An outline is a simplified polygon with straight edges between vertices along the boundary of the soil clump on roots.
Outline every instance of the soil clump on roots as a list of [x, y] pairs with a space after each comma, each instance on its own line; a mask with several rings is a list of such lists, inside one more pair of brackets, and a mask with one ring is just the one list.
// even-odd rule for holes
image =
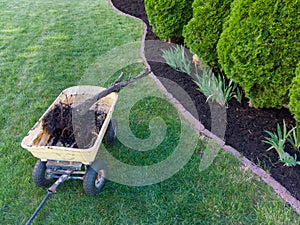
[[74, 111], [71, 104], [61, 102], [56, 104], [53, 109], [48, 112], [43, 119], [43, 127], [51, 135], [47, 143], [47, 146], [59, 146], [75, 148], [83, 148], [83, 149], [91, 147], [94, 143], [97, 137], [106, 118], [107, 114], [104, 110], [99, 109], [96, 106], [95, 109], [90, 109], [86, 111], [84, 115], [78, 116], [74, 115]]

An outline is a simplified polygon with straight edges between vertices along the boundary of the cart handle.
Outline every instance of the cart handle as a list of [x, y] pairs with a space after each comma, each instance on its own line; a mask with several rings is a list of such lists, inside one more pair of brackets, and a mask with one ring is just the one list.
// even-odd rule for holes
[[65, 174], [61, 175], [57, 181], [49, 188], [48, 188], [46, 196], [44, 198], [40, 204], [36, 209], [35, 211], [30, 218], [26, 223], [26, 225], [30, 225], [38, 213], [44, 205], [50, 196], [56, 193], [57, 188], [59, 188], [65, 181], [69, 179], [71, 174], [74, 171], [70, 170], [67, 170]]

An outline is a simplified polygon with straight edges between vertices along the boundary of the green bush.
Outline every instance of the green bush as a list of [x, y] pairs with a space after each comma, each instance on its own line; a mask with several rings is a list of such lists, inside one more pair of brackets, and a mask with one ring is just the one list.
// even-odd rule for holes
[[293, 80], [292, 83], [292, 85], [289, 94], [290, 100], [289, 104], [289, 108], [290, 112], [294, 115], [294, 117], [298, 124], [300, 124], [300, 61], [296, 70], [296, 75]]
[[204, 0], [195, 0], [193, 4], [193, 17], [183, 29], [183, 34], [185, 43], [190, 50], [194, 53], [198, 55], [204, 62], [215, 70], [219, 70], [220, 66], [218, 62], [218, 59], [216, 47], [219, 39], [222, 32], [224, 22], [227, 18], [229, 14], [230, 10], [230, 5], [233, 0], [218, 0], [214, 1]]
[[153, 31], [161, 40], [166, 40], [170, 39], [176, 41], [182, 39], [182, 32], [183, 26], [187, 24], [187, 22], [191, 19], [192, 15], [192, 6], [193, 0], [145, 0], [145, 6], [147, 15], [150, 23], [153, 27]]
[[296, 0], [237, 0], [232, 3], [231, 7], [230, 17], [225, 23], [220, 39], [217, 46], [217, 50], [221, 65], [227, 76], [239, 84], [244, 90], [246, 95], [250, 100], [254, 107], [273, 107], [280, 108], [284, 103], [288, 103], [288, 94], [297, 64], [300, 58], [300, 1]]

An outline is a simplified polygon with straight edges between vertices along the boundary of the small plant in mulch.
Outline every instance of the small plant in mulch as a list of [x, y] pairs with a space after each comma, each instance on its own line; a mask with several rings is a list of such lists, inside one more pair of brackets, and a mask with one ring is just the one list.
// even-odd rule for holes
[[270, 137], [264, 137], [266, 138], [262, 141], [270, 145], [270, 147], [266, 150], [268, 151], [272, 149], [275, 149], [278, 154], [279, 158], [279, 161], [283, 162], [285, 166], [293, 166], [300, 165], [300, 161], [297, 161], [297, 155], [292, 156], [287, 152], [285, 150], [285, 146], [286, 142], [288, 142], [292, 145], [294, 150], [299, 150], [299, 129], [296, 128], [298, 127], [293, 127], [292, 129], [288, 131], [287, 128], [285, 121], [283, 121], [283, 126], [282, 130], [279, 124], [277, 124], [277, 134], [276, 132], [274, 133], [269, 131], [265, 131], [269, 136]]
[[178, 45], [175, 46], [166, 50], [162, 50], [163, 54], [162, 56], [165, 60], [168, 65], [174, 69], [180, 72], [185, 72], [183, 73], [191, 74], [191, 62], [188, 58], [187, 54], [186, 54], [184, 46]]

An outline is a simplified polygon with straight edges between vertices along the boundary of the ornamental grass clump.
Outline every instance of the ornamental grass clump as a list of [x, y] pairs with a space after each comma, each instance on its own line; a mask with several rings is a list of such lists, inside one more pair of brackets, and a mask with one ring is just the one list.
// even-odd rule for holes
[[290, 134], [287, 140], [289, 141], [292, 146], [293, 146], [294, 150], [298, 150], [299, 152], [300, 144], [300, 127], [298, 123], [297, 125], [290, 130]]
[[204, 69], [201, 75], [200, 75], [196, 73], [196, 78], [198, 79], [194, 81], [197, 85], [198, 86], [198, 90], [207, 97], [207, 101], [210, 99], [214, 101], [215, 101], [222, 106], [226, 106], [228, 101], [232, 98], [235, 97], [240, 101], [240, 93], [238, 87], [237, 89], [237, 84], [230, 80], [228, 84], [226, 84], [226, 82], [225, 78], [219, 75], [217, 76], [209, 69]]
[[185, 72], [183, 73], [191, 74], [191, 68], [190, 70], [191, 64], [190, 60], [189, 60], [184, 47], [179, 45], [177, 45], [167, 50], [162, 50], [163, 54], [162, 56], [165, 60], [168, 65], [174, 69], [180, 72]]
[[221, 36], [217, 46], [217, 50], [221, 66], [224, 70], [227, 77], [238, 83], [243, 89], [247, 98], [249, 98], [254, 107], [277, 108], [281, 108], [284, 104], [288, 103], [289, 98], [288, 94], [291, 86], [292, 79], [294, 78], [296, 66], [300, 59], [300, 1], [288, 0], [279, 1], [277, 0], [236, 0], [231, 5], [230, 15], [227, 21], [225, 22]]
[[279, 157], [279, 161], [283, 162], [285, 166], [293, 166], [300, 165], [300, 161], [297, 161], [297, 157], [295, 153], [293, 157], [287, 152], [285, 150], [285, 145], [288, 140], [293, 146], [293, 143], [291, 135], [295, 129], [296, 128], [290, 129], [292, 130], [287, 131], [287, 127], [285, 121], [283, 121], [283, 128], [282, 130], [279, 124], [277, 124], [277, 133], [274, 133], [269, 131], [265, 131], [269, 136], [264, 138], [263, 142], [268, 144], [271, 145], [267, 150], [268, 151], [272, 149], [275, 149]]

